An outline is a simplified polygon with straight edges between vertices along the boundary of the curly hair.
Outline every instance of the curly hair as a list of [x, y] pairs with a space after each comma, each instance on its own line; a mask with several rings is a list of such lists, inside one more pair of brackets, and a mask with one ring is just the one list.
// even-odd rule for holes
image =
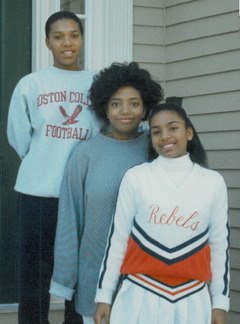
[[107, 106], [110, 99], [113, 95], [119, 88], [126, 87], [132, 87], [139, 91], [142, 100], [146, 111], [145, 120], [147, 118], [152, 108], [156, 106], [163, 98], [164, 96], [162, 87], [155, 81], [151, 77], [150, 73], [146, 70], [139, 67], [139, 66], [136, 62], [128, 63], [114, 63], [109, 67], [102, 70], [94, 77], [93, 82], [89, 91], [89, 96], [91, 103], [91, 107], [95, 112], [98, 117], [108, 123], [107, 114]]
[[[192, 128], [193, 132], [193, 137], [189, 142], [188, 140], [187, 150], [189, 153], [190, 159], [194, 162], [204, 167], [208, 167], [206, 152], [201, 142], [196, 130], [188, 116], [183, 108], [177, 105], [170, 103], [163, 103], [154, 108], [151, 112], [149, 119], [149, 126], [151, 125], [151, 121], [153, 117], [153, 116], [162, 111], [170, 111], [174, 112], [184, 121], [186, 129], [188, 128]], [[158, 156], [153, 147], [150, 138], [149, 155], [149, 159], [152, 160]]]

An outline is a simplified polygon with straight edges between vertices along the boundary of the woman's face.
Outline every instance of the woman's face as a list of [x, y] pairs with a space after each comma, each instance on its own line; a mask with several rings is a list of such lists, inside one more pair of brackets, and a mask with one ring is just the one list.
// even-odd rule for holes
[[150, 126], [150, 130], [151, 134], [152, 144], [157, 153], [165, 157], [174, 158], [181, 157], [187, 153], [187, 142], [193, 138], [193, 132], [192, 128], [186, 128], [184, 120], [176, 113], [173, 111], [162, 111], [155, 114], [152, 118]]
[[112, 127], [111, 131], [110, 136], [116, 139], [123, 140], [132, 139], [138, 136], [137, 130], [140, 123], [145, 114], [145, 110], [141, 96], [138, 90], [132, 87], [122, 87], [117, 90], [110, 99], [107, 106], [107, 116]]
[[49, 34], [49, 38], [45, 40], [48, 48], [52, 51], [54, 62], [54, 66], [61, 69], [70, 70], [79, 70], [78, 62], [82, 47], [83, 41], [79, 27], [78, 23], [71, 19], [60, 19], [52, 24], [50, 28]]

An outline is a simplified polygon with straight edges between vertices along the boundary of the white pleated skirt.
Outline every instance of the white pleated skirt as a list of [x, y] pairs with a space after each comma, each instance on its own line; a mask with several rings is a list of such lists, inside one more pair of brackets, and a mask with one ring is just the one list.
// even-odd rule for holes
[[124, 280], [121, 288], [118, 293], [112, 308], [110, 320], [110, 324], [197, 324], [211, 324], [211, 303], [207, 285], [201, 290], [174, 303], [172, 303], [157, 295], [143, 288], [128, 280]]

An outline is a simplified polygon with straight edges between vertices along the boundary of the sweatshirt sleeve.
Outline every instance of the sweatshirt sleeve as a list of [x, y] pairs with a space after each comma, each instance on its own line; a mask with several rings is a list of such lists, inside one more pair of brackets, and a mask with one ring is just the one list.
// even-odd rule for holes
[[22, 160], [24, 158], [29, 150], [32, 135], [33, 131], [31, 123], [30, 112], [31, 108], [30, 105], [35, 103], [31, 102], [33, 94], [28, 94], [28, 88], [26, 78], [22, 78], [15, 88], [11, 98], [8, 117], [7, 132], [8, 139], [9, 143], [15, 150]]
[[129, 170], [125, 175], [122, 180], [119, 190], [115, 213], [112, 225], [110, 229], [107, 245], [101, 267], [95, 300], [96, 303], [101, 302], [111, 304], [113, 295], [116, 289], [119, 280], [122, 263], [125, 255], [134, 217], [136, 213], [136, 207], [134, 199], [133, 187], [132, 187]]
[[79, 249], [80, 241], [84, 225], [84, 181], [86, 176], [88, 163], [86, 154], [81, 151], [81, 147], [84, 143], [79, 143], [68, 161], [61, 187], [59, 202], [58, 218], [55, 241], [54, 254], [54, 269], [50, 289], [50, 293], [68, 300], [72, 299], [77, 281], [78, 269]]
[[220, 175], [217, 185], [215, 193], [215, 200], [212, 207], [210, 225], [209, 238], [209, 242], [211, 250], [211, 266], [212, 278], [210, 284], [210, 292], [212, 300], [212, 307], [213, 309], [217, 308], [226, 310], [227, 312], [229, 309], [229, 274], [230, 270], [229, 261], [229, 237], [230, 229], [229, 231], [228, 210], [228, 204], [227, 191], [225, 183], [222, 177]]

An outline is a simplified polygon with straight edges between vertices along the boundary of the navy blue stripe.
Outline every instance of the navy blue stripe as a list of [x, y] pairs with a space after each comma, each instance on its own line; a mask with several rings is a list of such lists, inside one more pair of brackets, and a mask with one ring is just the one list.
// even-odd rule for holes
[[224, 285], [223, 295], [227, 295], [228, 293], [229, 279], [228, 281], [229, 265], [229, 254], [230, 238], [230, 227], [228, 221], [226, 226], [227, 228], [228, 234], [227, 238], [228, 244], [226, 251], [226, 257], [225, 268], [224, 279], [224, 283], [225, 287]]
[[197, 247], [186, 253], [178, 257], [171, 259], [166, 258], [151, 250], [144, 245], [142, 243], [132, 232], [131, 235], [132, 238], [139, 247], [145, 252], [156, 259], [161, 261], [168, 265], [172, 265], [179, 262], [184, 260], [195, 254], [206, 246], [208, 242], [208, 240], [207, 240]]
[[174, 285], [174, 286], [166, 284], [167, 283], [158, 280], [148, 275], [143, 275], [146, 277], [157, 283], [161, 283], [163, 285], [167, 287], [171, 288], [175, 287], [174, 288], [185, 286], [185, 285], [190, 283], [196, 280], [192, 280], [192, 279], [178, 285]]
[[106, 266], [109, 253], [109, 252], [111, 245], [111, 240], [114, 230], [114, 222], [113, 222], [111, 227], [109, 236], [108, 241], [107, 247], [104, 258], [103, 263], [103, 269], [99, 278], [98, 287], [100, 290], [102, 287], [103, 278], [105, 274], [107, 266]]
[[178, 302], [178, 301], [188, 297], [200, 291], [204, 288], [206, 284], [205, 284], [196, 290], [189, 292], [189, 293], [174, 300], [172, 300], [161, 294], [154, 291], [135, 281], [128, 277], [126, 279], [137, 285], [150, 292], [164, 299], [173, 304], [174, 303]]
[[209, 229], [207, 228], [205, 231], [189, 240], [173, 248], [168, 248], [152, 238], [139, 226], [135, 219], [134, 220], [134, 226], [145, 239], [152, 244], [166, 252], [170, 253], [178, 251], [186, 247], [187, 246], [189, 246], [197, 241], [203, 237], [208, 233]]

